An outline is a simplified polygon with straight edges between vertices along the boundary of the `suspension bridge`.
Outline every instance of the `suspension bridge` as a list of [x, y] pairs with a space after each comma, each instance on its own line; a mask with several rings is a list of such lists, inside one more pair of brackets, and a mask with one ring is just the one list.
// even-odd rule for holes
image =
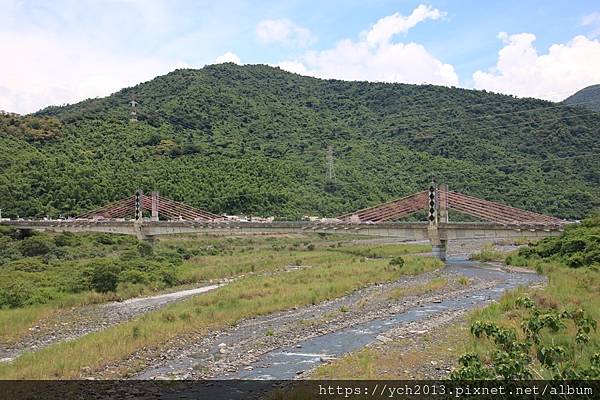
[[[152, 192], [150, 196], [145, 196], [142, 191], [137, 191], [134, 195], [66, 220], [30, 219], [0, 220], [0, 224], [20, 229], [45, 230], [60, 232], [97, 232], [134, 235], [143, 241], [162, 235], [197, 233], [227, 235], [283, 233], [323, 233], [391, 237], [407, 241], [428, 240], [432, 243], [433, 255], [445, 260], [447, 241], [456, 239], [540, 238], [559, 235], [568, 221], [451, 191], [444, 185], [437, 186], [433, 181], [427, 190], [374, 206], [331, 218], [315, 221], [292, 221], [248, 222], [232, 221], [222, 216], [183, 203], [159, 196], [159, 192]], [[472, 216], [485, 222], [450, 222], [448, 218], [449, 209]], [[427, 211], [427, 222], [397, 222], [401, 219], [421, 211]]]

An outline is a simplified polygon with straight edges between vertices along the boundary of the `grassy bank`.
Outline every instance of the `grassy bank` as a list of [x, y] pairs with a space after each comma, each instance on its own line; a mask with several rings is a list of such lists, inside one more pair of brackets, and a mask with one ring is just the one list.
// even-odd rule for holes
[[506, 295], [499, 302], [474, 313], [471, 318], [471, 333], [466, 348], [467, 357], [463, 357], [455, 377], [477, 379], [499, 376], [509, 379], [532, 377], [536, 379], [565, 378], [577, 379], [600, 378], [600, 331], [596, 328], [600, 319], [600, 214], [584, 220], [581, 224], [568, 226], [560, 237], [544, 239], [535, 244], [520, 249], [506, 258], [508, 264], [531, 268], [548, 277], [547, 287], [516, 290]]
[[348, 241], [357, 237], [345, 235], [321, 235], [317, 234], [297, 235], [236, 237], [192, 236], [179, 236], [160, 238], [152, 248], [129, 236], [98, 234], [84, 234], [24, 233], [1, 226], [0, 231], [0, 343], [14, 343], [41, 319], [48, 318], [66, 308], [118, 300], [176, 290], [218, 279], [256, 273], [276, 271], [290, 265], [311, 265], [320, 263], [325, 254], [335, 260], [366, 258], [360, 254], [392, 255], [429, 251], [429, 245], [354, 245]]
[[[548, 280], [545, 287], [522, 288], [508, 292], [497, 302], [473, 312], [459, 325], [444, 329], [443, 333], [437, 335], [437, 342], [424, 346], [419, 350], [405, 351], [404, 340], [399, 340], [374, 348], [368, 348], [352, 353], [329, 365], [318, 368], [312, 377], [326, 379], [371, 379], [388, 378], [392, 379], [421, 378], [418, 371], [426, 364], [432, 361], [439, 363], [441, 358], [463, 372], [462, 379], [484, 379], [491, 376], [502, 376], [501, 372], [511, 375], [511, 379], [530, 376], [534, 379], [550, 379], [558, 376], [576, 378], [600, 377], [600, 369], [593, 370], [591, 358], [600, 353], [600, 329], [591, 323], [589, 331], [579, 329], [578, 323], [588, 318], [600, 322], [600, 217], [587, 219], [581, 224], [567, 227], [562, 237], [545, 239], [506, 256], [506, 264], [526, 267], [546, 276]], [[474, 324], [498, 327], [503, 332], [513, 332], [517, 346], [524, 344], [527, 336], [522, 327], [524, 323], [531, 327], [542, 326], [533, 344], [522, 356], [520, 367], [511, 351], [498, 346], [494, 339], [495, 331], [489, 339], [482, 335], [476, 337], [469, 331]], [[491, 248], [484, 248], [474, 258], [481, 260], [498, 260], [502, 255]], [[480, 364], [471, 363], [461, 369], [457, 360], [462, 353], [478, 357]], [[531, 299], [531, 306], [525, 307], [519, 304], [524, 299]], [[539, 319], [531, 319], [536, 312], [540, 315]], [[432, 360], [431, 353], [436, 355]]]
[[[266, 253], [259, 257], [252, 257], [256, 270], [278, 272], [271, 274], [251, 274], [215, 291], [167, 307], [159, 311], [147, 314], [135, 320], [86, 336], [74, 341], [57, 344], [33, 353], [26, 353], [10, 364], [0, 365], [0, 379], [34, 379], [77, 378], [82, 376], [82, 371], [94, 371], [107, 364], [121, 360], [139, 348], [156, 346], [179, 334], [202, 333], [212, 328], [220, 328], [244, 318], [262, 315], [297, 306], [313, 304], [340, 296], [367, 285], [397, 279], [400, 275], [421, 273], [440, 267], [441, 263], [433, 258], [414, 256], [404, 256], [405, 264], [401, 267], [389, 266], [389, 259], [381, 258], [372, 259], [342, 252], [330, 251], [328, 246], [317, 247], [311, 250], [291, 250], [287, 248], [275, 250], [270, 245], [259, 250]], [[227, 255], [220, 255], [218, 259], [227, 258], [238, 267], [232, 269], [238, 271], [248, 261], [244, 257], [238, 258], [235, 251]], [[306, 266], [300, 270], [288, 269], [287, 266], [299, 264]], [[401, 250], [403, 245], [391, 245]], [[209, 262], [206, 258], [195, 262]]]

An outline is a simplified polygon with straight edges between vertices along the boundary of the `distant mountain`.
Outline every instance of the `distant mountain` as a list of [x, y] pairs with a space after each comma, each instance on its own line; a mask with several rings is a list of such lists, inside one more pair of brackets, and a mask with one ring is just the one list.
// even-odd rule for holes
[[[302, 76], [264, 65], [219, 64], [198, 69], [180, 69], [112, 95], [61, 107], [51, 107], [26, 117], [0, 115], [0, 207], [4, 216], [72, 215], [132, 194], [135, 189], [158, 190], [165, 196], [217, 213], [246, 213], [294, 218], [304, 215], [337, 215], [425, 189], [433, 174], [453, 190], [531, 210], [569, 218], [582, 218], [600, 204], [600, 157], [592, 155], [600, 152], [600, 117], [580, 108], [533, 99], [523, 99], [481, 91], [436, 86], [325, 80]], [[328, 148], [332, 148], [334, 180], [328, 181]], [[137, 122], [130, 122], [130, 99], [137, 100]]]
[[596, 84], [587, 87], [577, 92], [563, 101], [565, 104], [572, 105], [576, 105], [578, 104], [582, 106], [596, 111], [600, 111], [600, 84]]

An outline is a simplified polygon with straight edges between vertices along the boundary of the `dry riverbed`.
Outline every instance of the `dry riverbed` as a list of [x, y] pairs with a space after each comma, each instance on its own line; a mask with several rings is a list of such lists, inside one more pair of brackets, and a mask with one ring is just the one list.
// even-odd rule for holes
[[[147, 379], [189, 379], [238, 377], [240, 371], [250, 371], [258, 367], [269, 367], [268, 363], [259, 364], [262, 356], [275, 350], [290, 346], [302, 352], [301, 342], [310, 338], [326, 335], [369, 321], [384, 319], [427, 304], [455, 298], [468, 297], [470, 293], [491, 287], [496, 283], [487, 279], [469, 278], [446, 272], [435, 271], [415, 276], [406, 276], [394, 282], [366, 287], [341, 298], [309, 306], [241, 321], [234, 326], [205, 334], [189, 334], [178, 336], [157, 348], [142, 348], [126, 359], [90, 374], [87, 378], [105, 378], [128, 377]], [[8, 361], [26, 351], [35, 351], [55, 343], [74, 339], [132, 319], [145, 313], [159, 309], [170, 303], [215, 289], [226, 281], [212, 285], [155, 296], [130, 299], [125, 301], [60, 310], [49, 318], [38, 322], [26, 335], [13, 344], [0, 344], [0, 361]], [[434, 332], [434, 327], [445, 326], [457, 321], [463, 312], [448, 311], [414, 322], [408, 322], [377, 337], [377, 341], [369, 346], [386, 345], [393, 339], [422, 336], [425, 332]], [[450, 254], [468, 254], [481, 248], [481, 240], [451, 245]], [[325, 365], [335, 358], [324, 355], [321, 360]], [[309, 371], [297, 370], [297, 377], [305, 377]]]
[[35, 351], [58, 342], [76, 339], [92, 332], [98, 331], [131, 319], [140, 315], [163, 307], [170, 303], [213, 290], [223, 285], [226, 281], [186, 290], [147, 297], [134, 298], [123, 301], [65, 309], [53, 314], [50, 318], [38, 321], [35, 326], [31, 327], [26, 335], [13, 344], [0, 344], [0, 361], [7, 362], [26, 351]]
[[[201, 336], [180, 336], [160, 348], [144, 348], [122, 362], [107, 367], [98, 377], [106, 378], [128, 374], [132, 377], [140, 379], [191, 379], [236, 377], [236, 372], [241, 369], [249, 371], [255, 368], [252, 364], [258, 361], [261, 355], [280, 348], [293, 346], [299, 353], [303, 349], [299, 343], [309, 338], [324, 335], [373, 320], [384, 319], [427, 303], [437, 303], [453, 298], [469, 297], [469, 293], [494, 286], [496, 282], [476, 279], [465, 280], [463, 276], [436, 271], [415, 276], [405, 277], [397, 281], [364, 288], [344, 297], [310, 306], [245, 320], [232, 327]], [[437, 318], [453, 319], [456, 313], [441, 313]], [[446, 282], [441, 288], [435, 284], [436, 290], [430, 291], [431, 282]], [[408, 333], [424, 323], [407, 324]], [[325, 355], [323, 362], [330, 361]], [[305, 371], [297, 370], [298, 376]], [[386, 340], [384, 335], [381, 340]]]

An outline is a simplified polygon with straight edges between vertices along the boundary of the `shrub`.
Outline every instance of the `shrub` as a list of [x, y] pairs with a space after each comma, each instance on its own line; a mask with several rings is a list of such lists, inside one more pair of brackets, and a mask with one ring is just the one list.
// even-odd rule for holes
[[580, 267], [584, 265], [585, 261], [584, 255], [580, 252], [576, 252], [569, 257], [567, 258], [566, 262], [569, 267], [576, 268]]
[[116, 291], [117, 286], [118, 282], [118, 269], [115, 265], [111, 264], [107, 264], [103, 263], [94, 265], [91, 280], [91, 284], [94, 289], [99, 292], [103, 293]]
[[585, 251], [587, 246], [587, 242], [582, 238], [572, 238], [563, 241], [560, 248], [560, 253], [564, 255]]
[[152, 256], [153, 252], [153, 248], [151, 244], [145, 241], [140, 241], [137, 246], [137, 249], [141, 257], [148, 257]]
[[63, 232], [55, 237], [54, 240], [54, 244], [59, 247], [72, 246], [79, 244], [79, 240], [77, 236], [74, 234], [70, 232]]
[[[574, 348], [588, 345], [591, 339], [589, 335], [592, 330], [596, 330], [597, 322], [580, 309], [575, 311], [565, 310], [560, 312], [554, 309], [539, 309], [533, 300], [527, 297], [519, 297], [515, 302], [516, 307], [528, 310], [528, 314], [522, 320], [520, 324], [524, 338], [520, 338], [513, 327], [503, 327], [493, 322], [475, 321], [471, 327], [471, 334], [478, 338], [488, 337], [496, 349], [489, 354], [491, 365], [484, 365], [478, 355], [473, 353], [466, 354], [459, 358], [460, 367], [450, 374], [451, 379], [463, 380], [492, 379], [498, 377], [506, 379], [531, 379], [537, 367], [530, 354], [535, 354], [540, 366], [555, 374], [553, 379], [594, 379], [600, 377], [600, 353], [592, 354], [589, 368], [577, 357], [569, 358], [567, 348]], [[574, 336], [568, 341], [558, 345], [553, 340], [546, 344], [542, 339], [542, 330], [556, 333], [560, 331], [575, 332]], [[567, 323], [572, 326], [570, 331]], [[540, 376], [539, 372], [535, 375]]]
[[100, 234], [96, 235], [95, 239], [98, 243], [106, 245], [111, 245], [115, 243], [114, 239], [112, 235], [105, 233]]
[[179, 251], [175, 252], [171, 251], [164, 251], [159, 253], [157, 257], [155, 257], [155, 260], [160, 261], [162, 261], [177, 265], [181, 265], [183, 263], [183, 259], [189, 256], [191, 257], [191, 253], [185, 253], [185, 255], [180, 254]]
[[119, 256], [119, 260], [122, 261], [131, 261], [139, 258], [139, 252], [138, 252], [134, 250], [125, 250], [127, 251], [123, 251]]
[[398, 269], [403, 267], [404, 265], [404, 260], [402, 257], [398, 256], [399, 257], [395, 257], [390, 260], [389, 265], [391, 267], [398, 268]]
[[32, 257], [44, 255], [51, 251], [51, 247], [50, 243], [48, 239], [42, 236], [34, 236], [27, 238], [20, 242], [19, 247], [20, 251], [24, 256], [28, 257]]
[[14, 278], [1, 283], [0, 290], [0, 306], [7, 306], [11, 308], [15, 308], [24, 306], [28, 304], [32, 295], [33, 295], [34, 289], [33, 285], [27, 280], [19, 278]]
[[535, 251], [539, 256], [544, 257], [549, 257], [560, 252], [561, 248], [561, 243], [560, 238], [546, 238], [539, 241], [535, 247]]
[[159, 273], [161, 281], [164, 282], [165, 285], [169, 287], [173, 286], [179, 283], [179, 280], [175, 271], [173, 268], [165, 267], [161, 269]]
[[121, 282], [137, 284], [146, 284], [150, 281], [149, 276], [145, 273], [141, 271], [137, 270], [124, 270], [119, 275], [119, 281]]
[[38, 257], [34, 258], [30, 258], [22, 259], [14, 261], [7, 265], [8, 270], [28, 272], [40, 272], [44, 271], [48, 269], [48, 265], [42, 261], [42, 259]]

